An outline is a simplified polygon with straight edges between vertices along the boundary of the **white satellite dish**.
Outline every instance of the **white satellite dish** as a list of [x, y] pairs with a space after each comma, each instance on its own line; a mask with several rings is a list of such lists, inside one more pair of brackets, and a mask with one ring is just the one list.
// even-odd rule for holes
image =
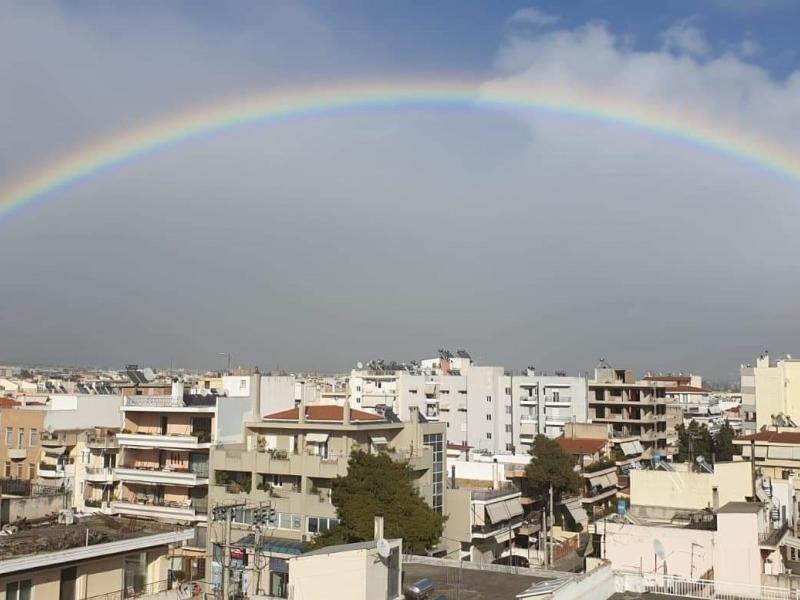
[[705, 460], [703, 456], [701, 455], [696, 458], [696, 462], [699, 464], [703, 464]]
[[391, 548], [389, 544], [386, 539], [380, 538], [377, 542], [377, 552], [381, 558], [386, 559], [390, 556]]
[[363, 369], [363, 363], [360, 361], [358, 361], [356, 366], [357, 366], [358, 369]]
[[661, 560], [665, 560], [666, 552], [663, 544], [659, 539], [654, 539], [653, 543], [654, 551], [657, 557]]

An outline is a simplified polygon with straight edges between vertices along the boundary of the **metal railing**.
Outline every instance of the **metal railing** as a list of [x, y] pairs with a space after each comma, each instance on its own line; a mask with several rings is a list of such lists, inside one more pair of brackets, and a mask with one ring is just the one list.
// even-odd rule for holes
[[621, 593], [628, 592], [641, 593], [645, 592], [691, 598], [723, 600], [745, 600], [749, 599], [770, 600], [787, 600], [800, 598], [798, 591], [786, 588], [720, 582], [715, 580], [697, 579], [695, 580], [673, 575], [647, 574], [617, 571], [615, 575], [617, 591]]
[[474, 501], [486, 501], [515, 493], [519, 493], [518, 489], [512, 485], [508, 484], [503, 486], [498, 489], [474, 490], [471, 491], [471, 499]]
[[[140, 586], [130, 586], [126, 588], [112, 592], [93, 596], [86, 598], [86, 600], [126, 600], [134, 598], [144, 598], [158, 594], [163, 594], [171, 589], [167, 580], [163, 580]], [[168, 597], [165, 593], [164, 597]], [[177, 598], [177, 594], [174, 596]]]

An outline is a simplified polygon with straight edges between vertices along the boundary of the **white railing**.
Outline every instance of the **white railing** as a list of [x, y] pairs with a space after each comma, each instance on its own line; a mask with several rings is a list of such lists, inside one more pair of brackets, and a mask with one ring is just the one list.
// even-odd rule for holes
[[615, 571], [616, 590], [621, 593], [627, 592], [660, 594], [690, 598], [724, 600], [746, 600], [750, 599], [769, 600], [797, 600], [800, 596], [797, 590], [786, 588], [720, 582], [720, 581], [700, 579], [690, 579], [679, 576]]

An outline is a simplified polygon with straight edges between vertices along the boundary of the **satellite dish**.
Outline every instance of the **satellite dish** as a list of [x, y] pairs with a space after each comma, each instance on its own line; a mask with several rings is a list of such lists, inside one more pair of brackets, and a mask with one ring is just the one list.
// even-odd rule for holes
[[363, 369], [363, 363], [360, 361], [358, 361], [356, 366], [357, 366], [358, 369]]
[[380, 538], [377, 542], [377, 549], [378, 553], [381, 558], [385, 559], [389, 558], [391, 552], [391, 548], [389, 544], [386, 539]]
[[654, 551], [657, 557], [661, 560], [665, 560], [666, 554], [665, 549], [663, 544], [660, 540], [654, 539], [653, 543]]
[[701, 455], [696, 458], [696, 462], [699, 464], [703, 464], [705, 460], [703, 456]]

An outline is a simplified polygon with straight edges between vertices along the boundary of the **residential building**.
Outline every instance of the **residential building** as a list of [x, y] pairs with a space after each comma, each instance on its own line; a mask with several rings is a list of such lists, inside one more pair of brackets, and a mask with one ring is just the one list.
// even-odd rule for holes
[[589, 420], [594, 423], [604, 423], [610, 425], [609, 434], [611, 440], [618, 443], [627, 442], [640, 442], [646, 457], [652, 456], [656, 450], [666, 455], [668, 435], [667, 403], [664, 384], [657, 382], [636, 382], [631, 370], [614, 369], [602, 362], [595, 370], [594, 379], [588, 382], [589, 394]]
[[797, 427], [800, 422], [800, 360], [788, 356], [773, 362], [768, 352], [764, 352], [757, 359], [755, 365], [741, 365], [741, 393], [744, 431], [748, 433], [760, 430], [765, 426], [786, 426]]
[[[210, 488], [211, 507], [232, 504], [241, 505], [234, 518], [234, 529], [243, 540], [242, 546], [253, 551], [253, 539], [250, 535], [254, 507], [269, 504], [276, 512], [276, 526], [270, 539], [273, 556], [284, 560], [301, 553], [302, 543], [338, 523], [336, 510], [331, 501], [332, 479], [347, 474], [349, 455], [358, 449], [370, 452], [386, 452], [391, 456], [409, 463], [413, 483], [427, 503], [438, 512], [444, 512], [445, 428], [443, 424], [429, 422], [412, 410], [410, 420], [402, 422], [390, 410], [380, 414], [352, 408], [347, 401], [342, 405], [301, 405], [244, 423], [244, 441], [216, 446], [212, 455], [212, 484]], [[221, 579], [221, 564], [217, 561], [208, 567], [208, 576], [218, 584]], [[218, 532], [213, 532], [210, 540], [214, 556], [220, 557]], [[254, 390], [253, 398], [261, 398], [260, 393]]]
[[82, 512], [93, 512], [100, 511], [106, 513], [111, 513], [111, 503], [119, 497], [119, 481], [114, 473], [119, 453], [119, 444], [117, 440], [117, 434], [120, 428], [105, 428], [99, 427], [81, 434], [81, 448], [79, 458], [75, 463], [75, 479], [76, 483], [73, 501], [73, 507]]
[[203, 573], [205, 569], [206, 529], [208, 506], [210, 448], [215, 444], [240, 439], [242, 422], [251, 410], [251, 396], [226, 397], [213, 394], [199, 395], [185, 392], [183, 381], [174, 380], [169, 395], [141, 395], [125, 396], [121, 408], [123, 419], [122, 431], [116, 435], [120, 451], [112, 475], [120, 482], [118, 497], [111, 505], [111, 510], [117, 514], [187, 524], [195, 527], [195, 537], [183, 548], [175, 552], [184, 559], [184, 570], [188, 573]]
[[0, 596], [6, 600], [72, 599], [105, 600], [112, 598], [132, 598], [178, 600], [177, 590], [170, 590], [168, 549], [171, 544], [178, 544], [191, 537], [193, 532], [135, 520], [95, 516], [73, 520], [71, 513], [65, 522], [52, 522], [38, 525], [33, 528], [16, 530], [4, 537], [0, 549]]
[[28, 407], [22, 408], [20, 402], [7, 398], [0, 398], [0, 430], [3, 436], [3, 442], [0, 446], [0, 476], [5, 479], [37, 480], [41, 449], [41, 437], [44, 427], [44, 411], [39, 407]]

